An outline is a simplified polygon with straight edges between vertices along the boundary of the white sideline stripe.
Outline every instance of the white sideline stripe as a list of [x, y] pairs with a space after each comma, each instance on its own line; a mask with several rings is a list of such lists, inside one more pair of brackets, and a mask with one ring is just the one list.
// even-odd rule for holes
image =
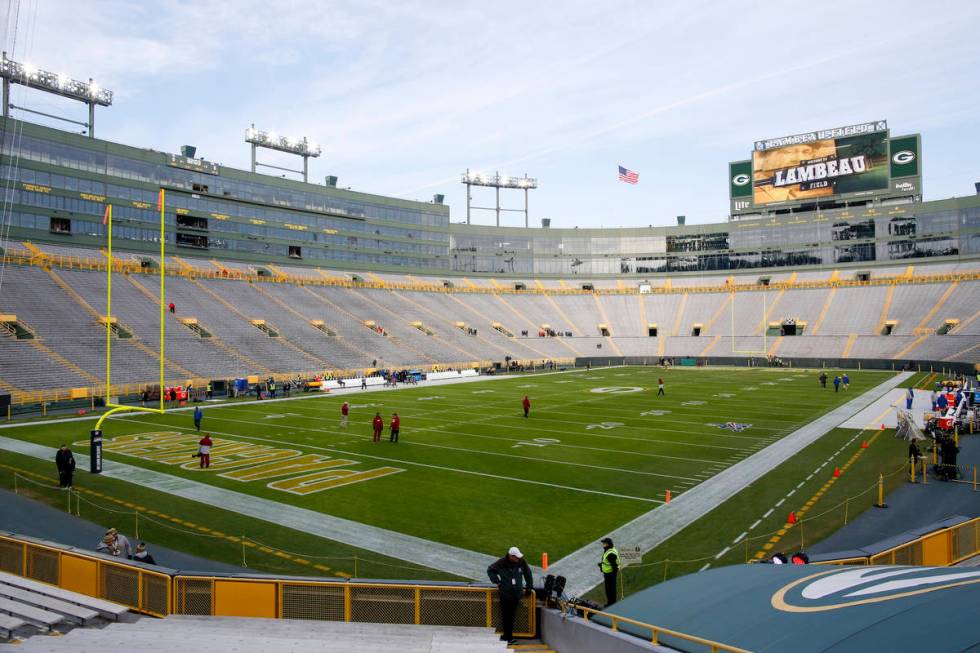
[[740, 541], [745, 537], [748, 535], [747, 531], [744, 531], [734, 539], [732, 543], [733, 545], [738, 543]]
[[[229, 436], [243, 440], [252, 440], [287, 445], [309, 449], [325, 451], [363, 458], [369, 458], [383, 461], [394, 464], [410, 465], [458, 473], [556, 488], [579, 492], [615, 497], [659, 504], [664, 502], [659, 500], [614, 493], [526, 479], [506, 476], [471, 470], [466, 470], [427, 463], [424, 463], [357, 452], [346, 451], [335, 448], [306, 444], [293, 443], [275, 439], [246, 435], [238, 433], [209, 430], [209, 433]], [[117, 418], [121, 421], [133, 422], [146, 426], [151, 426], [141, 421], [124, 418]]]
[[[907, 371], [886, 377], [877, 385], [822, 415], [762, 450], [749, 456], [681, 495], [668, 506], [661, 506], [642, 515], [607, 534], [615, 540], [629, 542], [645, 553], [654, 548], [738, 493], [750, 483], [782, 464], [827, 433], [911, 376]], [[594, 541], [554, 563], [549, 569], [550, 573], [563, 575], [570, 580], [565, 591], [571, 595], [581, 595], [600, 583], [602, 578], [595, 564], [595, 552], [599, 547], [599, 541]]]
[[703, 567], [699, 569], [699, 572], [703, 571], [707, 569], [711, 566], [711, 563], [706, 563]]
[[776, 504], [774, 504], [777, 508], [783, 504], [786, 500], [786, 497], [782, 497]]
[[716, 560], [720, 558], [726, 553], [731, 550], [731, 546], [727, 546], [719, 552], [714, 558]]
[[755, 528], [761, 523], [762, 519], [758, 519], [750, 526], [748, 530], [752, 530]]
[[[486, 568], [496, 557], [341, 518], [326, 514], [220, 488], [210, 485], [106, 459], [102, 475], [201, 503], [206, 506], [219, 506], [223, 509], [331, 540], [435, 569], [440, 569], [464, 578], [483, 579]], [[1, 449], [51, 462], [51, 447], [0, 436]], [[79, 470], [89, 466], [88, 455], [74, 454]]]
[[774, 508], [770, 508], [762, 517], [762, 519], [766, 519], [767, 518], [774, 512]]

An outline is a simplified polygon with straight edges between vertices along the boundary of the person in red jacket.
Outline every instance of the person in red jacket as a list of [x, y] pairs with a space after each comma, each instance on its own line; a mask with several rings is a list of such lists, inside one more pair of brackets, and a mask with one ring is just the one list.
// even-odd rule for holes
[[373, 431], [373, 442], [379, 442], [384, 425], [384, 422], [378, 411], [372, 421]]
[[523, 412], [525, 418], [529, 418], [529, 412], [531, 404], [527, 395], [525, 395], [522, 401]]
[[340, 426], [343, 428], [347, 428], [348, 424], [349, 410], [349, 402], [344, 402], [341, 407], [341, 417]]
[[175, 312], [175, 304], [171, 302], [168, 307], [171, 314], [174, 314]]
[[397, 443], [399, 438], [400, 424], [400, 418], [397, 412], [392, 414], [390, 425], [390, 442]]
[[208, 433], [206, 433], [199, 443], [198, 455], [200, 459], [200, 468], [209, 468], [210, 464], [210, 453], [213, 443]]

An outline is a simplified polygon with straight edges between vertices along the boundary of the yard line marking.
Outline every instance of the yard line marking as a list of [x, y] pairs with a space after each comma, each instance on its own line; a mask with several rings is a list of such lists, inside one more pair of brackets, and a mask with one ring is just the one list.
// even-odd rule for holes
[[775, 505], [775, 507], [779, 507], [780, 506], [786, 501], [786, 497], [782, 497]]
[[703, 571], [708, 569], [711, 565], [711, 563], [706, 563], [703, 567], [699, 569], [699, 573]]
[[744, 531], [734, 539], [732, 543], [733, 545], [738, 543], [738, 542], [742, 540], [742, 538], [746, 537], [748, 533]]
[[770, 508], [762, 517], [762, 519], [766, 519], [767, 518], [774, 512], [774, 508]]
[[[670, 474], [663, 474], [651, 472], [641, 472], [620, 468], [593, 465], [511, 454], [500, 452], [485, 451], [409, 440], [403, 442], [407, 445], [456, 451], [466, 453], [475, 453], [490, 456], [506, 457], [559, 464], [587, 467], [625, 473], [637, 473], [643, 475], [693, 480], [689, 477]], [[620, 451], [575, 445], [565, 445], [555, 444], [556, 447], [563, 446], [569, 448], [573, 448], [638, 455], [649, 457], [700, 463], [711, 462], [711, 460], [659, 454]], [[333, 429], [305, 427], [295, 427], [304, 431], [311, 431], [315, 433], [326, 433], [332, 435], [354, 435]], [[237, 420], [218, 416], [215, 420], [242, 424], [261, 425], [261, 423], [248, 420]], [[473, 435], [488, 439], [502, 439], [492, 436]], [[371, 436], [357, 436], [366, 442]], [[285, 443], [295, 446], [303, 446], [298, 443]], [[511, 442], [519, 442], [522, 440], [514, 440], [502, 438]], [[115, 419], [115, 416], [109, 418]]]
[[750, 531], [757, 527], [761, 522], [763, 520], [761, 519], [762, 518], [758, 519], [750, 526], [748, 530]]
[[805, 483], [807, 481], [801, 481], [796, 487], [796, 489], [800, 489]]
[[727, 546], [719, 552], [714, 558], [716, 560], [720, 558], [726, 553], [731, 550], [731, 546]]
[[[437, 465], [368, 454], [327, 447], [320, 447], [309, 444], [300, 445], [290, 442], [284, 442], [270, 438], [263, 438], [224, 431], [208, 431], [208, 433], [215, 433], [248, 440], [257, 440], [261, 442], [273, 442], [337, 453], [341, 453], [347, 456], [354, 456], [390, 462], [396, 462], [449, 472], [453, 472], [507, 481], [515, 481], [519, 483], [527, 483], [531, 485], [540, 485], [590, 494], [599, 494], [620, 499], [631, 499], [648, 503], [664, 504], [659, 499], [649, 499], [599, 490], [594, 490], [555, 483], [550, 483], [512, 476], [505, 476], [466, 469], [459, 469], [442, 465]], [[145, 421], [113, 416], [111, 419], [117, 419], [122, 422], [133, 422], [147, 426]]]

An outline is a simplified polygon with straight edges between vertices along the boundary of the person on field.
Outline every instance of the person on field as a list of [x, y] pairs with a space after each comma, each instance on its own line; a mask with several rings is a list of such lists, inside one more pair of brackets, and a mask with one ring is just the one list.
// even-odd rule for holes
[[132, 560], [151, 565], [157, 565], [152, 555], [147, 551], [145, 542], [140, 542], [137, 546]]
[[822, 388], [826, 388], [827, 384], [827, 380], [828, 378], [826, 373], [825, 372], [821, 372], [819, 379]]
[[617, 601], [617, 583], [619, 567], [619, 559], [618, 552], [615, 548], [611, 539], [607, 537], [601, 540], [603, 551], [600, 561], [598, 565], [603, 575], [606, 600], [606, 609]]
[[835, 393], [838, 392], [840, 387], [841, 381], [840, 377], [835, 375], [834, 379], [833, 380], [833, 384], [835, 389]]
[[362, 377], [361, 384], [361, 388], [362, 390], [366, 390], [367, 388], [366, 378], [364, 377]]
[[175, 305], [172, 301], [170, 304], [169, 302], [169, 310], [171, 314], [174, 314], [175, 312]]
[[340, 426], [343, 428], [347, 428], [348, 426], [349, 413], [350, 409], [349, 403], [345, 401], [342, 405], [340, 410], [341, 414]]
[[842, 386], [844, 391], [847, 391], [849, 387], [849, 376], [846, 372], [843, 374], [842, 381]]
[[205, 433], [204, 437], [199, 441], [198, 452], [198, 456], [200, 460], [200, 468], [210, 468], [210, 453], [213, 446], [213, 442], [208, 433]]
[[397, 443], [399, 439], [400, 425], [400, 418], [397, 412], [392, 414], [390, 425], [390, 442]]
[[909, 386], [906, 398], [906, 410], [912, 410], [912, 405], [914, 401], [914, 389]]
[[659, 379], [658, 377], [658, 390], [657, 394], [658, 396], [663, 395], [665, 395], [665, 385], [664, 380], [661, 376]]
[[524, 417], [528, 419], [531, 403], [527, 395], [525, 395], [522, 401], [522, 405]]
[[203, 415], [203, 411], [201, 410], [200, 406], [196, 406], [194, 410], [193, 417], [194, 426], [197, 431], [200, 431], [201, 423]]
[[206, 395], [207, 399], [212, 399], [213, 397], [213, 389], [212, 384], [210, 381], [207, 383], [206, 390]]
[[379, 442], [381, 437], [382, 432], [384, 427], [384, 422], [378, 411], [372, 421], [373, 433], [373, 442]]
[[501, 612], [503, 635], [499, 638], [509, 644], [516, 644], [513, 634], [514, 619], [521, 597], [530, 593], [533, 587], [533, 579], [530, 567], [524, 558], [520, 550], [515, 546], [509, 549], [507, 555], [492, 563], [487, 569], [488, 578], [498, 587]]
[[56, 454], [55, 461], [59, 476], [59, 486], [63, 488], [71, 488], [73, 481], [73, 475], [76, 465], [73, 455], [67, 444], [62, 444]]

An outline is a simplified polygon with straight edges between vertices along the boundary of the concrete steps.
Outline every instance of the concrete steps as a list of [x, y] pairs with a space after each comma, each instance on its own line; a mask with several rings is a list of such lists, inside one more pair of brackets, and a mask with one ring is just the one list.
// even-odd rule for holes
[[305, 653], [371, 653], [389, 651], [403, 653], [501, 653], [509, 649], [490, 628], [403, 625], [210, 617], [172, 616], [164, 619], [142, 619], [130, 624], [115, 624], [102, 629], [77, 629], [60, 638], [33, 638], [22, 643], [17, 650], [26, 653], [80, 653], [110, 650], [176, 650], [181, 647], [193, 647], [195, 653], [265, 653], [269, 651], [295, 651]]

